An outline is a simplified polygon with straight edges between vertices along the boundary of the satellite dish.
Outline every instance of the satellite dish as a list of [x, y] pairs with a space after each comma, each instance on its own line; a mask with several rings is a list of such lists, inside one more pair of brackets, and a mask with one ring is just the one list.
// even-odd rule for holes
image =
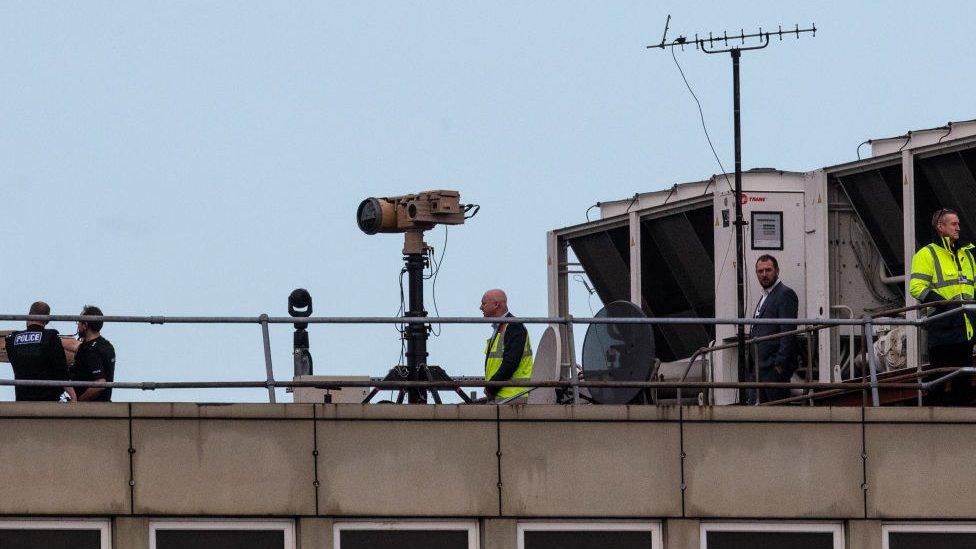
[[[559, 344], [558, 333], [551, 325], [544, 332], [539, 342], [534, 358], [531, 381], [557, 381], [559, 377], [559, 365], [558, 354]], [[556, 393], [553, 387], [539, 387], [532, 390], [528, 395], [528, 404], [556, 404]]]
[[[649, 381], [654, 361], [654, 341], [652, 325], [647, 324], [590, 324], [585, 336], [582, 352], [583, 378], [587, 381]], [[595, 402], [607, 404], [626, 404], [631, 402], [641, 393], [641, 388], [598, 388], [590, 387], [589, 392]], [[647, 318], [642, 310], [630, 301], [616, 301], [607, 305], [596, 314], [596, 318]]]

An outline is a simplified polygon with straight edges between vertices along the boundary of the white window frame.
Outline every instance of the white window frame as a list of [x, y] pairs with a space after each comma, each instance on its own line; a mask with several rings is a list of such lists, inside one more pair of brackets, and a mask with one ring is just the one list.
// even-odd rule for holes
[[0, 530], [65, 530], [72, 529], [95, 530], [100, 531], [100, 549], [111, 549], [111, 528], [110, 521], [106, 519], [68, 519], [64, 520], [54, 519], [42, 519], [24, 518], [22, 519], [0, 519]]
[[843, 523], [827, 522], [777, 522], [765, 521], [763, 522], [703, 522], [700, 527], [700, 545], [701, 549], [707, 549], [707, 535], [708, 531], [727, 532], [805, 532], [814, 533], [831, 532], [833, 536], [833, 549], [845, 549], [845, 532]]
[[150, 521], [149, 543], [150, 549], [156, 549], [156, 532], [162, 530], [282, 530], [284, 534], [284, 549], [296, 549], [294, 521], [275, 519], [154, 519]]
[[944, 533], [976, 533], [976, 523], [953, 523], [923, 522], [921, 523], [890, 523], [882, 525], [882, 549], [889, 549], [889, 534], [893, 532]]
[[394, 520], [373, 520], [367, 521], [345, 520], [335, 522], [333, 526], [333, 549], [341, 549], [340, 542], [341, 532], [347, 530], [451, 530], [466, 531], [468, 535], [468, 549], [480, 549], [480, 543], [478, 521], [464, 520], [452, 521]]
[[517, 524], [517, 549], [524, 549], [524, 534], [528, 531], [641, 531], [650, 533], [651, 544], [654, 549], [664, 549], [660, 522], [615, 521], [617, 522], [597, 521], [524, 521]]

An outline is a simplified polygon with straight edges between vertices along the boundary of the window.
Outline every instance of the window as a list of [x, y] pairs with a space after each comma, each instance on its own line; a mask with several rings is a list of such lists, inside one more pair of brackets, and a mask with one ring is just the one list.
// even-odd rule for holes
[[422, 521], [405, 522], [397, 521], [377, 521], [373, 522], [346, 522], [336, 523], [334, 529], [334, 549], [479, 549], [477, 522], [444, 522]]
[[663, 547], [659, 525], [654, 523], [616, 522], [612, 523], [601, 522], [591, 523], [575, 522], [541, 523], [527, 522], [518, 524], [518, 549], [658, 549]]
[[109, 522], [105, 520], [27, 520], [8, 520], [0, 521], [0, 547], [7, 549], [33, 549], [39, 547], [50, 549], [110, 549], [110, 535]]
[[703, 549], [776, 549], [787, 547], [794, 549], [844, 549], [844, 532], [841, 524], [808, 523], [703, 523], [701, 527], [701, 545]]
[[883, 549], [968, 549], [976, 546], [976, 524], [933, 524], [900, 524], [883, 526]]
[[194, 520], [174, 521], [165, 520], [152, 522], [150, 528], [150, 549], [295, 549], [293, 522], [288, 521], [236, 520]]

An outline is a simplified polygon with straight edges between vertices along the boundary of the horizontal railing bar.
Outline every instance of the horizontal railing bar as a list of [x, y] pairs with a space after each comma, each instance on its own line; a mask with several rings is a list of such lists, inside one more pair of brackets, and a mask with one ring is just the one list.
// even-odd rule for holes
[[[487, 388], [522, 387], [567, 388], [637, 388], [660, 389], [699, 388], [735, 389], [756, 388], [837, 389], [869, 389], [873, 385], [868, 382], [855, 383], [825, 382], [796, 383], [790, 382], [762, 382], [652, 381], [527, 381], [522, 380], [508, 381], [401, 381], [337, 380], [333, 381], [315, 380], [289, 381], [249, 381], [161, 382], [94, 382], [51, 380], [24, 380], [0, 379], [0, 386], [100, 388], [153, 390], [160, 389], [250, 388], [264, 389], [268, 387], [287, 388], [304, 387], [332, 389], [371, 387], [381, 389], [437, 388], [450, 389], [466, 387]], [[882, 383], [878, 387], [894, 389], [923, 389], [923, 383]]]
[[829, 319], [821, 318], [783, 319], [765, 318], [676, 318], [662, 317], [644, 318], [570, 317], [344, 317], [308, 317], [302, 318], [286, 317], [242, 316], [229, 317], [213, 316], [144, 316], [42, 315], [0, 315], [0, 321], [106, 322], [111, 323], [187, 324], [258, 324], [265, 322], [272, 324], [404, 324], [415, 323], [438, 324], [484, 324], [501, 323], [524, 324], [640, 324], [663, 325], [705, 324], [724, 325], [761, 325], [770, 324], [835, 326], [872, 324], [877, 325], [918, 325], [948, 316], [976, 309], [976, 305], [968, 304], [917, 320], [894, 318]]

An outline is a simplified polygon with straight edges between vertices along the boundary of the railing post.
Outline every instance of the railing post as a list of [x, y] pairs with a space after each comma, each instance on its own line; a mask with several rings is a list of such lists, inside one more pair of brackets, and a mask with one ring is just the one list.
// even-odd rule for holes
[[274, 384], [274, 377], [272, 363], [270, 341], [268, 322], [269, 316], [266, 314], [261, 314], [259, 320], [261, 324], [262, 331], [265, 361], [267, 386], [270, 403], [276, 403], [276, 398]]
[[873, 407], [879, 407], [879, 397], [877, 371], [877, 360], [874, 348], [874, 331], [873, 324], [869, 316], [867, 317], [862, 327], [865, 340], [865, 350], [869, 367], [872, 402]]
[[573, 401], [574, 406], [579, 404], [579, 389], [578, 385], [579, 379], [579, 373], [577, 370], [577, 363], [575, 357], [575, 349], [573, 324], [572, 315], [567, 314], [565, 321], [568, 341], [570, 374], [570, 381], [572, 385]]

